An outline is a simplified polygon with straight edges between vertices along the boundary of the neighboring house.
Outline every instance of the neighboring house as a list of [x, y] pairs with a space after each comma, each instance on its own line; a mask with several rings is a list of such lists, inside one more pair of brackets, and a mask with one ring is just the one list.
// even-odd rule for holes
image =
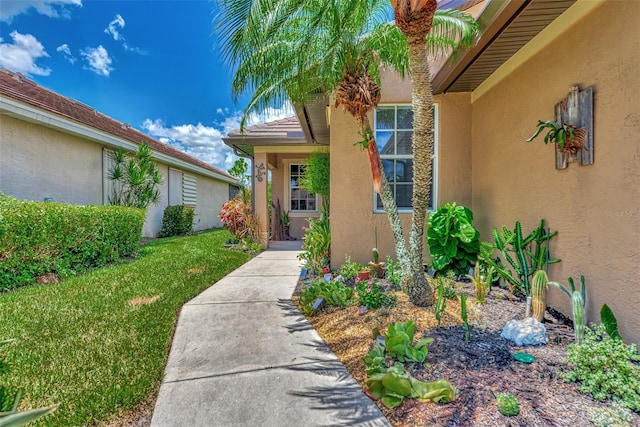
[[[551, 254], [563, 261], [548, 268], [551, 279], [567, 284], [567, 277], [586, 277], [588, 321], [598, 321], [601, 304], [608, 303], [617, 315], [624, 338], [640, 343], [640, 329], [638, 275], [640, 268], [640, 64], [640, 2], [608, 0], [535, 0], [482, 2], [475, 7], [484, 7], [478, 18], [483, 33], [477, 45], [468, 52], [459, 52], [456, 63], [433, 67], [432, 73], [436, 107], [434, 189], [434, 206], [454, 201], [472, 209], [483, 240], [492, 240], [491, 229], [521, 221], [526, 232], [534, 228], [543, 217], [550, 229], [560, 231], [550, 244]], [[297, 111], [306, 142], [276, 133], [272, 136], [259, 134], [232, 135], [224, 142], [253, 157], [254, 177], [262, 165], [271, 169], [274, 195], [290, 206], [292, 164], [303, 164], [306, 153], [328, 145], [331, 161], [331, 192], [332, 266], [339, 267], [347, 253], [356, 261], [368, 261], [376, 233], [382, 257], [395, 253], [387, 216], [376, 207], [367, 157], [354, 143], [359, 139], [353, 119], [326, 99]], [[594, 164], [570, 163], [566, 169], [556, 170], [555, 147], [543, 145], [542, 140], [526, 143], [538, 120], [554, 119], [554, 106], [566, 97], [571, 86], [594, 87], [593, 114]], [[395, 136], [398, 150], [406, 141], [409, 122], [401, 119], [404, 107], [411, 102], [410, 83], [386, 71], [382, 79], [382, 101], [375, 118], [377, 134], [381, 152], [384, 158], [390, 136]], [[410, 184], [406, 186], [410, 155], [389, 156], [387, 163], [395, 162], [396, 195], [401, 206], [406, 205]], [[268, 217], [265, 181], [256, 182], [256, 211], [263, 221]], [[549, 304], [568, 314], [571, 310], [566, 295], [552, 290], [548, 292]], [[301, 218], [316, 213], [306, 211], [294, 214]], [[410, 221], [410, 214], [402, 214], [405, 227]]]
[[148, 208], [143, 234], [147, 236], [157, 236], [160, 231], [164, 209], [169, 205], [189, 205], [195, 208], [194, 230], [201, 230], [221, 226], [218, 216], [221, 206], [229, 197], [232, 188], [237, 186], [237, 179], [208, 164], [156, 140], [85, 105], [41, 87], [20, 74], [0, 68], [0, 191], [19, 199], [40, 201], [51, 200], [58, 202], [88, 205], [107, 204], [112, 183], [107, 177], [111, 162], [110, 153], [121, 147], [134, 152], [142, 142], [148, 144], [153, 151], [153, 157], [164, 178], [160, 187], [161, 199], [159, 204]]

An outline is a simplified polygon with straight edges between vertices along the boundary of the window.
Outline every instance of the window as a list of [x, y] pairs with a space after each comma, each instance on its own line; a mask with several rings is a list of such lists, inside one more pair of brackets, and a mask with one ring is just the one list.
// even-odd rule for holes
[[300, 179], [305, 175], [306, 165], [293, 163], [289, 165], [289, 187], [290, 191], [289, 204], [289, 211], [294, 212], [317, 212], [317, 197], [316, 195], [305, 190], [300, 187]]
[[[376, 109], [375, 116], [375, 135], [382, 162], [382, 166], [395, 198], [398, 210], [407, 212], [412, 210], [413, 182], [413, 161], [412, 148], [413, 114], [411, 105], [395, 105], [391, 106], [381, 106]], [[432, 180], [429, 204], [429, 209], [433, 209], [435, 197], [434, 193], [437, 161], [436, 163], [437, 133], [434, 125], [434, 154], [432, 162]], [[375, 211], [380, 212], [384, 211], [380, 197], [375, 195], [376, 202]], [[437, 123], [435, 119], [436, 110], [434, 106], [434, 123]]]

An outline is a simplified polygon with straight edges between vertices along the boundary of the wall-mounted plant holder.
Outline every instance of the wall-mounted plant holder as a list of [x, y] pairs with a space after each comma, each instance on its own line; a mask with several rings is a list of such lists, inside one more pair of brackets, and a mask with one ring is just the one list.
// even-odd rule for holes
[[556, 169], [563, 169], [567, 168], [569, 163], [577, 161], [581, 165], [594, 164], [593, 118], [593, 86], [580, 91], [578, 85], [571, 87], [567, 97], [555, 105], [555, 120], [561, 125], [572, 125], [578, 130], [584, 129], [584, 135], [580, 135], [584, 140], [580, 149], [569, 151], [565, 150], [561, 151], [556, 144]]

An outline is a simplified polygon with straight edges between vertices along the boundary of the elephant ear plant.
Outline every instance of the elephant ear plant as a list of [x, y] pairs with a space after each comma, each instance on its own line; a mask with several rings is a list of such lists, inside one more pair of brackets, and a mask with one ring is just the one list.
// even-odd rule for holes
[[433, 259], [432, 268], [438, 272], [453, 269], [457, 276], [463, 276], [469, 272], [470, 268], [474, 266], [480, 248], [479, 233], [472, 224], [473, 214], [467, 207], [458, 206], [454, 203], [449, 203], [442, 206], [430, 215], [428, 223], [427, 241], [431, 255]]

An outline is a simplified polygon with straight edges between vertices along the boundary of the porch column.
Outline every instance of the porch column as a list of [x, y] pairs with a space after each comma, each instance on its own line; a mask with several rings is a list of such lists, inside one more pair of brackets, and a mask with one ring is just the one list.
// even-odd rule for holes
[[268, 247], [269, 226], [268, 221], [269, 217], [268, 194], [268, 166], [267, 153], [255, 153], [253, 165], [253, 183], [255, 206], [254, 204], [255, 213], [258, 217], [260, 228], [260, 242], [264, 248]]

